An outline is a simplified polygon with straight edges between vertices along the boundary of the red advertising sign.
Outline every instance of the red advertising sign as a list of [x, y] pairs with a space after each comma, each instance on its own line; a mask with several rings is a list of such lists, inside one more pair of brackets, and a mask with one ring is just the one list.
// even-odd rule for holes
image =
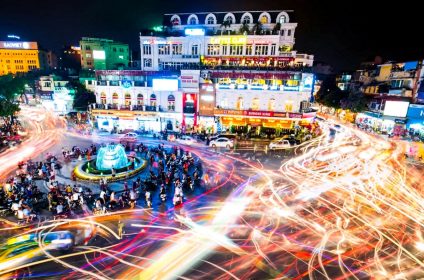
[[232, 115], [236, 116], [257, 117], [268, 117], [289, 118], [299, 118], [297, 119], [306, 118], [310, 118], [315, 116], [315, 113], [303, 113], [305, 114], [299, 113], [277, 112], [268, 111], [264, 111], [242, 110], [233, 110], [215, 109], [214, 112], [215, 115]]

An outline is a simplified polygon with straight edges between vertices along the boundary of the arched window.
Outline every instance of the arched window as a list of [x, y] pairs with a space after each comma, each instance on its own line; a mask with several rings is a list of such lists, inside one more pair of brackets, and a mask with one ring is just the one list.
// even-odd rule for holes
[[252, 24], [253, 22], [253, 18], [251, 14], [250, 13], [246, 13], [244, 14], [243, 15], [241, 21], [242, 24]]
[[273, 98], [271, 98], [268, 103], [268, 111], [274, 111], [275, 109], [275, 99]]
[[287, 23], [286, 22], [286, 16], [282, 15], [282, 17], [281, 15], [278, 22], [281, 24]]
[[271, 18], [269, 14], [270, 13], [264, 12], [260, 14], [259, 18], [259, 22], [263, 24], [267, 24], [271, 23]]
[[172, 25], [175, 26], [175, 25], [179, 25], [181, 24], [181, 20], [179, 16], [178, 15], [174, 15], [170, 18], [172, 19], [170, 20]]
[[230, 13], [227, 13], [224, 18], [224, 22], [226, 22], [230, 24], [236, 23], [235, 22], [235, 18], [234, 14]]
[[260, 106], [259, 102], [259, 98], [255, 97], [252, 101], [252, 106], [251, 104], [252, 110], [259, 110], [259, 104]]
[[288, 23], [289, 21], [289, 14], [288, 16], [287, 12], [283, 11], [279, 13], [276, 18], [276, 23], [281, 23], [279, 24]]
[[215, 20], [213, 16], [211, 15], [209, 15], [206, 20], [206, 24], [208, 25], [212, 25], [215, 24]]
[[175, 111], [175, 99], [174, 94], [173, 96], [172, 94], [168, 96], [168, 110], [171, 111]]
[[193, 14], [189, 16], [187, 23], [190, 25], [197, 25], [198, 23], [198, 19], [196, 15]]
[[137, 105], [142, 106], [144, 105], [144, 98], [142, 94], [138, 94], [137, 97]]
[[101, 101], [101, 104], [106, 104], [107, 103], [106, 94], [103, 92], [102, 92], [100, 97]]
[[157, 99], [155, 94], [151, 94], [150, 99], [150, 106], [156, 106], [157, 104]]
[[242, 110], [244, 107], [243, 97], [238, 97], [237, 103], [236, 106], [237, 110]]
[[131, 104], [131, 94], [129, 93], [125, 93], [125, 106], [130, 106]]
[[112, 98], [112, 104], [113, 104], [117, 105], [119, 101], [119, 97], [117, 93], [113, 93]]

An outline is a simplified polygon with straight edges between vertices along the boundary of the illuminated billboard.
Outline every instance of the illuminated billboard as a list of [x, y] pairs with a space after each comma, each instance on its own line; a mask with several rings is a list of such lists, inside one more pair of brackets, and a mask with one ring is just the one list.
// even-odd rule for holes
[[190, 36], [204, 36], [205, 34], [205, 33], [204, 29], [198, 28], [188, 28], [190, 29], [185, 29], [185, 35]]
[[178, 91], [178, 80], [176, 79], [153, 79], [153, 90], [156, 91]]
[[409, 103], [410, 102], [402, 101], [386, 101], [384, 110], [384, 114], [385, 116], [402, 117], [406, 117], [408, 111]]
[[9, 49], [38, 49], [37, 43], [35, 42], [25, 42], [7, 41], [0, 41], [0, 48]]
[[106, 58], [105, 51], [103, 50], [93, 50], [93, 58], [96, 59], [101, 60], [105, 60]]

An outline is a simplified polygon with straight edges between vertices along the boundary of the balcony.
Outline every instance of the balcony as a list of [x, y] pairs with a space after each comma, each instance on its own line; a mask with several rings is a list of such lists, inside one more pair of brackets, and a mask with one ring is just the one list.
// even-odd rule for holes
[[157, 106], [145, 106], [145, 111], [149, 111], [152, 112], [157, 111]]

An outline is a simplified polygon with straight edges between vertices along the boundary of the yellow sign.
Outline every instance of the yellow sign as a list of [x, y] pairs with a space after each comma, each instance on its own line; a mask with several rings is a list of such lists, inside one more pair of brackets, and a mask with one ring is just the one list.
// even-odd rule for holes
[[239, 45], [246, 44], [247, 38], [246, 36], [223, 36], [221, 37], [215, 37], [211, 38], [210, 43], [213, 44], [218, 44], [222, 45], [229, 44], [237, 44]]

